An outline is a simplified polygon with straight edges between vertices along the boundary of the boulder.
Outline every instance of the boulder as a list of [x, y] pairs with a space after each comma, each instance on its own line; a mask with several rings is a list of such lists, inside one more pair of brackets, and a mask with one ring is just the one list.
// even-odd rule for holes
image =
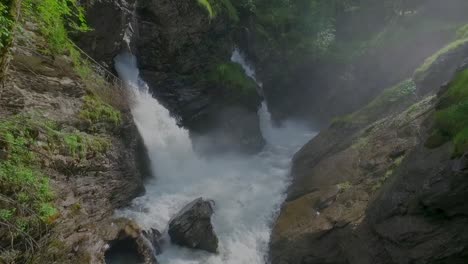
[[218, 239], [213, 229], [211, 218], [214, 212], [214, 201], [205, 200], [198, 198], [184, 207], [169, 223], [169, 234], [173, 243], [190, 248], [204, 250], [213, 253], [217, 253], [218, 245]]

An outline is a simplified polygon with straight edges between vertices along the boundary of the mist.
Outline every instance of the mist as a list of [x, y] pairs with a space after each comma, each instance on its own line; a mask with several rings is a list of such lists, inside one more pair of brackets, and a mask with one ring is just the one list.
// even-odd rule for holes
[[[266, 104], [263, 105], [258, 114], [260, 119], [262, 133], [267, 142], [263, 151], [254, 155], [220, 153], [206, 157], [201, 153], [194, 152], [188, 131], [178, 126], [176, 121], [170, 114], [149, 92], [148, 86], [139, 76], [135, 58], [130, 54], [121, 54], [115, 60], [118, 74], [127, 84], [127, 88], [134, 94], [133, 116], [147, 148], [151, 160], [154, 177], [146, 186], [147, 192], [143, 197], [135, 199], [129, 208], [119, 211], [118, 215], [132, 218], [145, 228], [155, 228], [164, 232], [165, 236], [162, 255], [157, 257], [160, 263], [253, 263], [265, 263], [273, 216], [279, 210], [288, 182], [288, 175], [290, 168], [290, 160], [293, 154], [315, 134], [306, 127], [296, 122], [287, 122], [280, 128], [273, 128]], [[220, 254], [216, 255], [188, 250], [171, 244], [166, 231], [169, 220], [185, 205], [198, 197], [215, 200], [216, 205], [213, 224], [220, 241], [219, 250]], [[248, 72], [248, 67], [243, 65]]]

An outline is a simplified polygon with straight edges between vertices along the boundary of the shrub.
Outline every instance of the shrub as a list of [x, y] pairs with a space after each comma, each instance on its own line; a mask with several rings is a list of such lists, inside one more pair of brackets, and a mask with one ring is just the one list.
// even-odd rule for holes
[[23, 0], [23, 12], [30, 17], [34, 18], [39, 25], [42, 33], [47, 39], [51, 52], [58, 53], [62, 53], [70, 51], [72, 48], [69, 37], [69, 30], [82, 32], [89, 30], [84, 17], [84, 11], [82, 7], [80, 7], [77, 0]]
[[[0, 2], [0, 51], [4, 49], [8, 44], [10, 42], [12, 35], [11, 31], [14, 23], [11, 13], [10, 6], [11, 8], [12, 1], [7, 1], [5, 2]], [[3, 52], [0, 52], [0, 56], [1, 56]]]

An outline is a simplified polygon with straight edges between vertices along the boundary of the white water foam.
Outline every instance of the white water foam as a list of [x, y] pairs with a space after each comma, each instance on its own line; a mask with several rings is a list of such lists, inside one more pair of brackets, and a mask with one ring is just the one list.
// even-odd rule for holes
[[215, 158], [199, 158], [193, 150], [188, 132], [178, 126], [167, 110], [152, 97], [146, 84], [139, 79], [135, 59], [131, 54], [122, 54], [116, 58], [116, 68], [121, 78], [126, 82], [135, 95], [135, 104], [132, 111], [135, 121], [147, 147], [155, 178], [146, 185], [147, 193], [133, 201], [133, 206], [117, 213], [133, 219], [146, 228], [155, 228], [165, 233], [169, 221], [182, 207], [196, 198], [201, 197], [214, 200], [216, 205], [213, 223], [220, 242], [219, 247], [219, 254], [211, 254], [200, 251], [195, 251], [176, 246], [168, 242], [163, 245], [163, 253], [157, 259], [162, 264], [248, 264], [265, 263], [268, 244], [273, 218], [283, 200], [288, 181], [291, 156], [315, 134], [304, 127], [293, 122], [289, 122], [283, 128], [275, 128], [271, 125], [270, 116], [265, 105], [260, 109], [261, 128], [267, 144], [263, 152], [253, 156], [219, 155]]

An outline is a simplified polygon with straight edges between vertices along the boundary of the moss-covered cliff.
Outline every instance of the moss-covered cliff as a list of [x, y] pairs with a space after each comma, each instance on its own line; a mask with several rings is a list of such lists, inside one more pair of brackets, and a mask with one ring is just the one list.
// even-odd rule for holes
[[[111, 73], [98, 74], [95, 70], [98, 66], [87, 59], [68, 39], [68, 34], [73, 30], [87, 30], [78, 7], [74, 1], [28, 1], [14, 1], [19, 15], [7, 29], [11, 38], [4, 46], [9, 63], [0, 84], [0, 263], [103, 263], [107, 243], [117, 237], [129, 221], [112, 219], [113, 210], [126, 205], [135, 197], [144, 191], [142, 170], [145, 153], [141, 149], [138, 132], [129, 111], [126, 95], [122, 88], [108, 82], [112, 77]], [[135, 233], [142, 232], [135, 226]]]
[[410, 80], [385, 90], [365, 107], [349, 115], [335, 119], [331, 127], [323, 131], [299, 151], [294, 158], [292, 172], [293, 182], [288, 191], [288, 196], [273, 230], [270, 255], [272, 263], [465, 263], [468, 256], [467, 218], [464, 200], [468, 195], [465, 127], [466, 114], [464, 108], [465, 98], [464, 94], [468, 89], [465, 78], [466, 66], [462, 63], [468, 58], [467, 43], [459, 45], [455, 41], [428, 58], [414, 74], [416, 82]]

